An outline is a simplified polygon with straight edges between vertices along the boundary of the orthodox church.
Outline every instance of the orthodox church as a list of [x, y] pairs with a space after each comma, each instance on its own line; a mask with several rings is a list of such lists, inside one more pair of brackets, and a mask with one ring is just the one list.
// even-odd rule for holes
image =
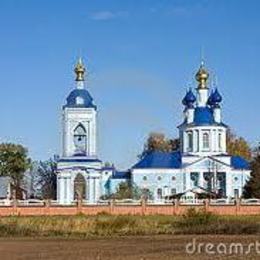
[[202, 62], [196, 75], [196, 79], [198, 83], [195, 95], [192, 89], [188, 91], [182, 101], [184, 108], [184, 120], [179, 126], [180, 150], [175, 152], [153, 152], [149, 153], [126, 172], [119, 172], [113, 167], [105, 167], [98, 157], [96, 144], [97, 140], [97, 107], [84, 83], [85, 67], [80, 59], [75, 67], [76, 81], [76, 87], [68, 96], [62, 111], [62, 155], [58, 162], [57, 179], [57, 198], [60, 204], [71, 204], [76, 198], [81, 198], [91, 203], [96, 203], [101, 196], [113, 194], [121, 182], [127, 182], [145, 192], [149, 192], [153, 200], [159, 201], [166, 197], [178, 194], [193, 196], [195, 190], [205, 190], [219, 195], [219, 197], [228, 198], [241, 197], [243, 188], [250, 175], [249, 165], [246, 160], [238, 156], [228, 155], [226, 145], [227, 125], [223, 123], [221, 109], [222, 97], [217, 88], [209, 92], [208, 82], [209, 74]]

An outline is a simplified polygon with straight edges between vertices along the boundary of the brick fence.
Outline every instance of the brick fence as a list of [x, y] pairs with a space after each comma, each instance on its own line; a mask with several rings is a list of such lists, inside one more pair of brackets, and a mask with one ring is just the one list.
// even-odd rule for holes
[[188, 209], [193, 207], [199, 209], [205, 209], [206, 211], [221, 215], [260, 215], [260, 205], [248, 205], [242, 204], [238, 201], [232, 205], [228, 204], [224, 205], [215, 205], [211, 204], [207, 199], [204, 204], [196, 205], [187, 205], [181, 204], [177, 201], [171, 205], [150, 205], [143, 202], [138, 205], [133, 205], [129, 204], [125, 205], [118, 205], [112, 202], [109, 203], [109, 205], [83, 205], [79, 202], [75, 205], [67, 206], [55, 205], [51, 205], [47, 201], [44, 206], [19, 206], [15, 203], [11, 206], [0, 206], [0, 216], [20, 215], [21, 216], [33, 216], [48, 215], [52, 216], [57, 215], [74, 215], [78, 214], [93, 215], [105, 213], [113, 215], [181, 215], [185, 213]]

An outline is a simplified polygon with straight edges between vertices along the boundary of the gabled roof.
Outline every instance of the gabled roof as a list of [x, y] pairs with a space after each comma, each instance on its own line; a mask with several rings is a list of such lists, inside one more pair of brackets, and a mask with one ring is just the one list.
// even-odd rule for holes
[[243, 158], [239, 156], [232, 156], [231, 159], [231, 166], [235, 169], [242, 169], [249, 170], [249, 162]]
[[165, 152], [155, 151], [149, 153], [136, 164], [131, 168], [133, 168], [137, 169], [138, 168], [181, 168], [182, 161], [181, 158], [181, 153], [179, 152]]

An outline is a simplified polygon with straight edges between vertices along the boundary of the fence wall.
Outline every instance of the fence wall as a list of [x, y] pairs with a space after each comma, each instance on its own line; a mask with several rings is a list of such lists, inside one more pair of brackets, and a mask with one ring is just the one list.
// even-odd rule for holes
[[256, 215], [260, 214], [260, 205], [244, 205], [238, 202], [232, 205], [216, 205], [210, 204], [210, 202], [206, 200], [204, 204], [197, 205], [195, 204], [186, 205], [178, 203], [177, 200], [175, 204], [161, 205], [150, 205], [143, 202], [138, 205], [121, 205], [123, 204], [118, 205], [112, 202], [108, 205], [82, 205], [80, 202], [75, 205], [68, 206], [54, 205], [50, 205], [50, 203], [45, 203], [45, 205], [33, 206], [20, 206], [14, 203], [12, 206], [0, 206], [0, 216], [20, 215], [21, 216], [33, 216], [48, 215], [52, 216], [57, 215], [74, 215], [78, 214], [93, 215], [104, 213], [115, 215], [181, 215], [185, 213], [189, 208], [193, 207], [199, 209], [204, 209], [209, 212], [212, 212], [219, 215]]

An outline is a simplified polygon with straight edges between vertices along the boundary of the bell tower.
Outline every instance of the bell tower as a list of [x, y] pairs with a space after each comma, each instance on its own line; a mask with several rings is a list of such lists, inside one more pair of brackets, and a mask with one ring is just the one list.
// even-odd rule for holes
[[71, 92], [67, 98], [66, 103], [63, 107], [62, 120], [62, 151], [63, 157], [76, 157], [81, 156], [85, 157], [94, 158], [97, 156], [96, 145], [96, 133], [97, 109], [94, 104], [93, 99], [88, 91], [85, 86], [85, 79], [86, 69], [81, 58], [80, 58], [77, 63], [74, 70], [76, 76], [75, 80], [76, 84], [75, 89], [71, 91]]

